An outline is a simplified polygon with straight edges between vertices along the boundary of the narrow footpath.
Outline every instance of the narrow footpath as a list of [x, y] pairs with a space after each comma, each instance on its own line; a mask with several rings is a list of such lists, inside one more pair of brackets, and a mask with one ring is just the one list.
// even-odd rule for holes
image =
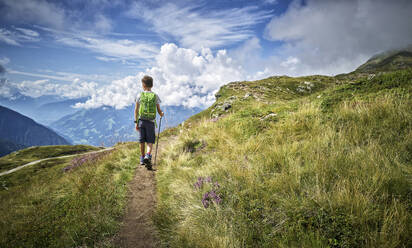
[[115, 243], [116, 247], [138, 248], [142, 247], [146, 248], [157, 247], [157, 237], [153, 222], [152, 217], [156, 203], [156, 196], [155, 171], [149, 171], [144, 166], [138, 165], [135, 175], [132, 181], [130, 182], [128, 190], [128, 201], [125, 215], [123, 218], [122, 225], [118, 235], [115, 239]]
[[[122, 225], [114, 240], [115, 247], [134, 248], [146, 248], [159, 247], [159, 242], [155, 227], [152, 218], [154, 212], [156, 207], [156, 181], [155, 176], [157, 165], [154, 165], [152, 171], [148, 170], [144, 166], [138, 165], [134, 178], [129, 184], [128, 193], [128, 201], [125, 214], [122, 221]], [[157, 161], [159, 161], [163, 150], [167, 146], [171, 144], [175, 137], [170, 137], [167, 142], [162, 139], [159, 145], [159, 151], [157, 155]], [[136, 156], [140, 156], [137, 153]]]

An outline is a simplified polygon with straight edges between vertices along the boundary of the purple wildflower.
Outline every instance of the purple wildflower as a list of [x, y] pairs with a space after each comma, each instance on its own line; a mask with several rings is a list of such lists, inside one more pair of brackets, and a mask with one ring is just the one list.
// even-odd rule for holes
[[222, 199], [217, 195], [215, 199], [214, 199], [217, 204], [219, 205], [221, 203]]
[[203, 195], [202, 202], [202, 203], [205, 208], [208, 208], [209, 204], [209, 193], [207, 192]]
[[210, 191], [209, 194], [210, 197], [215, 198], [217, 196], [215, 192], [214, 191]]
[[104, 156], [112, 152], [113, 151], [103, 151], [105, 152], [93, 153], [87, 154], [75, 157], [76, 158], [72, 159], [71, 164], [63, 169], [64, 172], [66, 172], [72, 169], [82, 165], [85, 163], [90, 162], [94, 163]]
[[219, 204], [222, 202], [222, 198], [216, 192], [220, 187], [219, 183], [217, 182], [213, 182], [212, 177], [210, 176], [204, 178], [199, 176], [197, 182], [194, 183], [193, 186], [195, 190], [200, 190], [206, 182], [212, 185], [212, 190], [209, 191], [203, 194], [201, 202], [205, 208], [208, 208], [211, 203], [216, 202], [214, 203]]
[[196, 189], [200, 189], [202, 186], [201, 182], [197, 182], [194, 184], [194, 188]]
[[220, 204], [222, 200], [220, 196], [216, 194], [216, 192], [212, 190], [212, 191], [207, 192], [203, 195], [202, 200], [201, 200], [204, 207], [207, 208], [208, 208], [210, 203], [213, 201], [217, 204]]
[[197, 182], [194, 184], [194, 188], [196, 189], [200, 189], [203, 185], [203, 178], [201, 177], [199, 177]]

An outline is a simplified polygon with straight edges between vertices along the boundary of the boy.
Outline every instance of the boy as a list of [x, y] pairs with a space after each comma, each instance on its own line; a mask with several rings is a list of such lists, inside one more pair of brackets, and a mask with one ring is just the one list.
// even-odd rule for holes
[[[151, 169], [151, 160], [152, 156], [151, 154], [153, 145], [155, 142], [155, 127], [156, 109], [160, 116], [164, 115], [163, 111], [160, 108], [160, 100], [157, 94], [156, 94], [150, 90], [153, 86], [153, 78], [147, 75], [142, 78], [142, 86], [144, 91], [140, 93], [136, 99], [135, 114], [135, 129], [139, 132], [140, 136], [139, 138], [141, 155], [140, 160], [140, 164], [142, 165], [146, 164], [147, 169]], [[147, 143], [148, 149], [147, 153], [145, 155], [145, 143]]]

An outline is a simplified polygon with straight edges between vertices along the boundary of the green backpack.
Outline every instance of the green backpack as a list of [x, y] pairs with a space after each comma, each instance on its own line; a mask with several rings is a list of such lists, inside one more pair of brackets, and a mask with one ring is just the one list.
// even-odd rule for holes
[[145, 120], [154, 120], [156, 117], [156, 94], [152, 92], [142, 92], [140, 96], [140, 97], [139, 118]]

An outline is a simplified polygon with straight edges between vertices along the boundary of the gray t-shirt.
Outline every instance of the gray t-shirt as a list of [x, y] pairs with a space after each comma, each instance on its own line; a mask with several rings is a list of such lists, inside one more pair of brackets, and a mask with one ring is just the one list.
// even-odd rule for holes
[[[156, 104], [160, 104], [161, 102], [160, 98], [159, 97], [156, 93], [153, 92], [154, 93], [156, 97]], [[139, 102], [140, 104], [140, 97], [141, 93], [140, 92], [136, 98], [136, 102]], [[153, 91], [146, 91], [148, 92], [152, 92]]]
[[[161, 102], [161, 101], [159, 97], [156, 93], [153, 92], [154, 93], [156, 97], [156, 104], [160, 104]], [[136, 98], [136, 104], [138, 101], [140, 105], [140, 97], [141, 93], [140, 92]], [[150, 120], [150, 121], [154, 122], [154, 120]], [[153, 91], [146, 91], [148, 92], [152, 92]]]

